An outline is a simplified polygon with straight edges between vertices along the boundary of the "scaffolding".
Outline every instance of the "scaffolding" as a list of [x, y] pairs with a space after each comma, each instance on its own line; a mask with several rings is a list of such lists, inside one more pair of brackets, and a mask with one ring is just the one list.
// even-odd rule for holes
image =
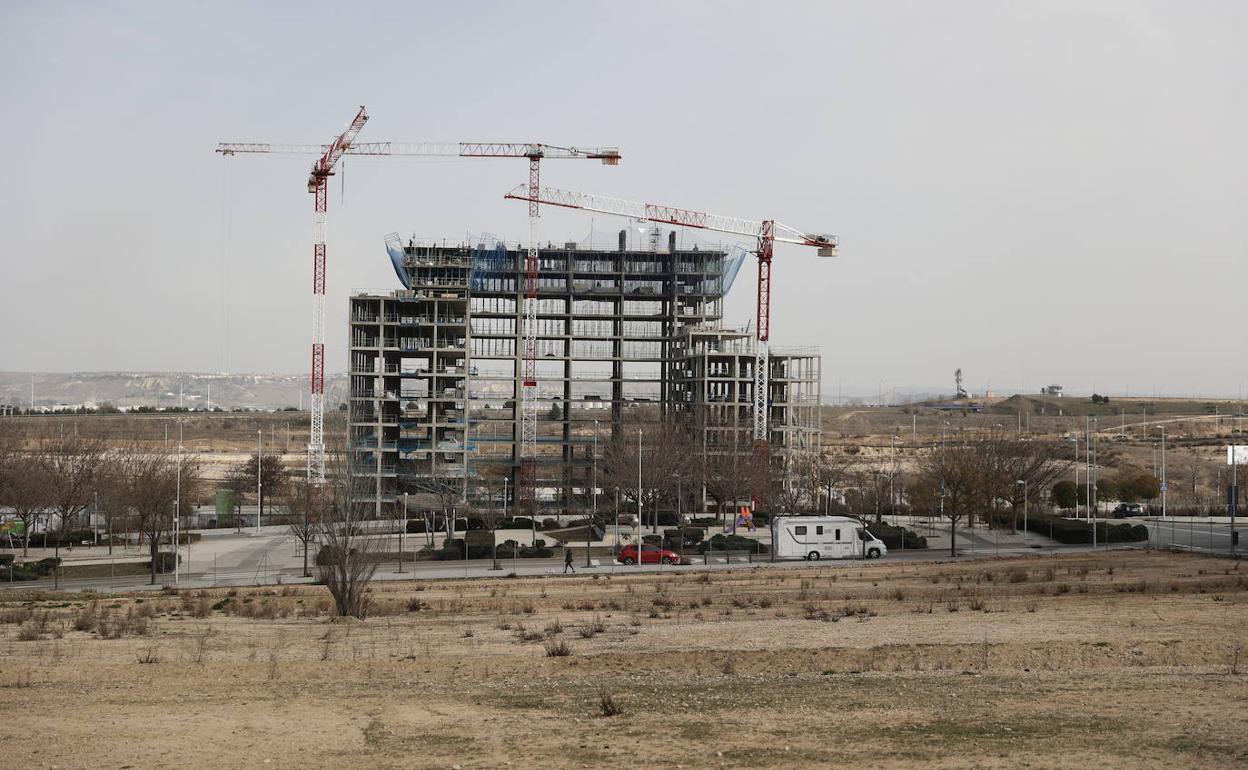
[[[462, 499], [500, 500], [504, 488], [514, 489], [520, 461], [524, 252], [485, 238], [475, 246], [402, 243], [387, 237], [387, 250], [405, 287], [400, 291], [356, 294], [350, 298], [350, 448], [374, 476], [371, 499], [380, 517], [406, 493], [421, 492], [436, 475], [442, 484], [457, 484]], [[740, 268], [745, 251], [677, 247], [675, 233], [640, 250], [626, 250], [626, 233], [620, 232], [617, 250], [585, 248], [573, 242], [541, 248], [536, 320], [538, 408], [536, 479], [538, 505], [545, 510], [565, 510], [576, 488], [586, 487], [595, 444], [602, 452], [627, 415], [629, 421], [677, 420], [695, 429], [696, 406], [729, 407], [729, 403], [708, 401], [719, 392], [719, 380], [708, 372], [707, 344], [738, 345], [750, 342], [745, 333], [720, 331], [724, 296]], [[791, 358], [773, 359], [772, 442], [781, 449], [814, 440], [806, 413], [794, 410], [794, 398], [818, 400], [818, 354], [796, 380], [785, 376], [795, 364]], [[733, 385], [731, 404], [748, 429], [752, 392], [744, 381]], [[698, 428], [698, 445], [706, 447], [707, 428]]]

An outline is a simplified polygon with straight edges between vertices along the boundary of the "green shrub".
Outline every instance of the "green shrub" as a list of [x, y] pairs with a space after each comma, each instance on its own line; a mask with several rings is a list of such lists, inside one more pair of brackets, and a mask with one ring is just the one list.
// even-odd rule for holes
[[[465, 560], [465, 549], [464, 539], [456, 538], [447, 542], [442, 548], [437, 551], [437, 559], [446, 561]], [[468, 543], [468, 559], [492, 559], [494, 555], [494, 548], [492, 544]]]
[[513, 517], [502, 519], [498, 525], [497, 529], [515, 529], [534, 530], [534, 523], [533, 519], [526, 517]]
[[29, 570], [40, 576], [50, 576], [61, 564], [61, 559], [54, 557], [49, 557], [24, 565]]
[[[1031, 531], [1045, 536], [1049, 536], [1063, 544], [1084, 544], [1093, 542], [1092, 527], [1089, 523], [1046, 514], [1033, 514], [1027, 518], [1027, 528]], [[1149, 537], [1148, 529], [1142, 525], [1126, 523], [1118, 524], [1109, 524], [1105, 522], [1096, 522], [1096, 538], [1099, 543], [1118, 543], [1146, 541]]]
[[888, 549], [923, 549], [928, 547], [926, 538], [907, 528], [884, 523], [872, 523], [866, 528], [873, 534], [882, 541]]
[[706, 531], [700, 527], [683, 527], [674, 529], [668, 529], [663, 532], [665, 546], [672, 549], [696, 549], [705, 538]]
[[[550, 548], [542, 546], [537, 547], [531, 546], [522, 546], [511, 539], [498, 545], [498, 559], [525, 558], [550, 558], [554, 557], [554, 551]], [[462, 558], [462, 551], [459, 556]]]
[[768, 553], [768, 547], [757, 540], [739, 535], [726, 535], [721, 533], [715, 535], [708, 541], [704, 541], [700, 546], [699, 550], [704, 553], [712, 551], [744, 551], [756, 554]]
[[[173, 571], [175, 566], [175, 560], [179, 557], [171, 552], [160, 552], [155, 560], [156, 564], [156, 571], [159, 573], [168, 573]], [[153, 565], [150, 560], [147, 564], [149, 568]]]

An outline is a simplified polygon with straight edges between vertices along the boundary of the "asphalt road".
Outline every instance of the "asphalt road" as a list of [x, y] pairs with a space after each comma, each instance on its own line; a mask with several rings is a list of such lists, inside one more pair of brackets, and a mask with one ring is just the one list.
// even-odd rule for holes
[[[1201, 553], [1231, 555], [1231, 527], [1226, 523], [1192, 521], [1183, 519], [1169, 518], [1165, 519], [1142, 520], [1138, 522], [1149, 528], [1151, 545], [1155, 547], [1183, 549]], [[1239, 532], [1240, 543], [1235, 549], [1235, 555], [1245, 555], [1245, 547], [1248, 543], [1248, 527], [1243, 526], [1237, 517], [1235, 530]]]
[[[191, 559], [189, 571], [184, 567], [177, 583], [178, 587], [195, 588], [311, 583], [314, 579], [302, 577], [301, 563], [291, 567], [291, 544], [282, 537], [256, 538], [249, 540], [245, 534], [230, 544], [229, 561], [218, 556], [216, 570], [211, 560], [201, 554]], [[494, 569], [492, 560], [420, 562], [399, 564], [393, 561], [379, 565], [374, 580], [444, 579], [498, 577], [514, 573], [520, 576], [558, 576], [563, 574], [563, 558], [541, 559], [500, 560], [499, 569]], [[771, 562], [767, 556], [752, 562], [744, 555], [712, 555], [704, 563], [698, 555], [696, 563], [680, 565], [622, 565], [600, 559], [597, 566], [586, 568], [582, 556], [574, 565], [577, 574], [606, 574], [613, 575], [710, 570], [714, 571], [746, 569], [764, 565], [790, 569], [804, 569], [832, 564], [847, 567], [863, 565], [861, 560], [807, 562], [799, 560]], [[154, 586], [145, 574], [112, 577], [63, 579], [59, 584], [60, 590], [108, 592], [154, 590], [174, 584], [173, 575], [161, 575]], [[959, 560], [985, 559], [1000, 556], [1091, 550], [1086, 546], [1063, 546], [1038, 549], [1025, 547], [994, 548], [991, 541], [983, 540], [959, 550]], [[882, 561], [937, 561], [950, 558], [947, 549], [927, 549], [918, 551], [893, 551]], [[4, 590], [52, 590], [57, 586], [52, 579], [0, 585], [0, 596]]]
[[[283, 526], [264, 527], [260, 533], [210, 530], [185, 554], [177, 586], [195, 588], [308, 583], [314, 579], [302, 577], [301, 549]], [[379, 565], [374, 577], [378, 580], [481, 578], [512, 574], [524, 576], [557, 576], [563, 574], [563, 558], [503, 560], [496, 571], [491, 560], [406, 562], [401, 569], [396, 561]], [[1224, 523], [1196, 522], [1180, 519], [1137, 519], [1151, 531], [1148, 546], [1230, 555], [1230, 526]], [[583, 556], [576, 561], [577, 574], [613, 574], [748, 569], [758, 564], [793, 569], [809, 568], [816, 564], [802, 561], [771, 562], [767, 556], [753, 563], [745, 555], [711, 555], [707, 562], [694, 555], [692, 564], [624, 566], [600, 558], [598, 566], [586, 568]], [[994, 541], [989, 533], [959, 531], [959, 561], [1039, 553], [1071, 553], [1091, 550], [1091, 546], [1062, 546], [1049, 544], [1039, 548], [1016, 542], [1008, 546]], [[152, 590], [174, 584], [173, 575], [161, 575], [154, 586], [146, 575], [63, 579], [58, 583], [61, 590], [102, 592]], [[950, 559], [947, 548], [935, 547], [923, 550], [891, 550], [885, 561], [934, 561]], [[0, 590], [50, 590], [58, 585], [51, 579], [0, 585]], [[833, 562], [847, 567], [861, 564], [860, 560]], [[1245, 527], [1238, 527], [1243, 538]]]

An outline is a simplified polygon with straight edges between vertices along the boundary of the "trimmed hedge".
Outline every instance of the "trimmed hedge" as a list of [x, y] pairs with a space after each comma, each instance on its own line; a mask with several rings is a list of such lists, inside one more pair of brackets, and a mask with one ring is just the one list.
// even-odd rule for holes
[[61, 564], [61, 559], [51, 557], [32, 562], [28, 562], [18, 565], [11, 565], [12, 555], [5, 555], [10, 557], [10, 565], [5, 570], [5, 579], [10, 578], [9, 572], [11, 572], [11, 580], [15, 582], [36, 580], [52, 576], [54, 572]]
[[514, 541], [508, 540], [498, 545], [497, 552], [499, 559], [525, 558], [552, 558], [555, 552], [551, 549], [543, 546], [534, 547], [528, 546], [521, 546]]
[[[1050, 536], [1062, 544], [1083, 544], [1092, 542], [1092, 525], [1086, 522], [1073, 520], [1046, 514], [1033, 514], [1027, 518], [1027, 530], [1046, 536]], [[1149, 530], [1143, 525], [1126, 523], [1112, 524], [1096, 522], [1096, 538], [1099, 543], [1120, 543], [1145, 541], [1149, 539]]]
[[928, 547], [926, 538], [907, 528], [883, 523], [872, 523], [867, 525], [867, 529], [884, 543], [887, 548], [891, 550], [903, 548], [903, 540], [905, 549], [924, 549]]
[[[426, 522], [424, 518], [408, 519], [406, 530], [407, 534], [421, 534], [426, 533]], [[471, 526], [469, 520], [463, 517], [456, 517], [453, 521], [453, 531], [462, 532], [470, 529], [485, 529], [484, 525]], [[446, 532], [446, 518], [441, 515], [434, 517], [434, 526], [433, 530], [435, 533]]]
[[700, 546], [699, 550], [703, 553], [722, 551], [744, 551], [756, 554], [768, 553], [769, 549], [766, 545], [754, 539], [738, 535], [715, 534], [709, 541], [704, 541]]
[[684, 527], [682, 528], [664, 530], [663, 534], [665, 542], [669, 548], [697, 549], [705, 538], [706, 530], [700, 527]]
[[[174, 571], [175, 559], [180, 557], [171, 552], [160, 552], [156, 559], [156, 571], [159, 573], [168, 573]], [[150, 569], [153, 563], [149, 560], [146, 565]]]
[[520, 529], [531, 530], [535, 529], [534, 520], [527, 517], [514, 517], [501, 519], [496, 529]]

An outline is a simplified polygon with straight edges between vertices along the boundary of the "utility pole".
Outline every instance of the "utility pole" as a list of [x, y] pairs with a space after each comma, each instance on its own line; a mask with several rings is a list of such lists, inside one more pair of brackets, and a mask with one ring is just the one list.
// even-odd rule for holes
[[642, 518], [642, 429], [638, 428], [638, 467], [637, 524], [637, 560], [639, 571], [642, 567], [643, 559]]
[[257, 450], [257, 511], [256, 534], [259, 535], [261, 530], [262, 494], [262, 437], [263, 431], [258, 429]]
[[1232, 469], [1231, 485], [1228, 496], [1230, 519], [1230, 555], [1234, 557], [1236, 541], [1235, 522], [1237, 511], [1238, 497], [1237, 474], [1237, 466], [1239, 462], [1238, 446], [1232, 443], [1229, 451]]
[[407, 524], [408, 506], [408, 492], [403, 492], [403, 507], [401, 521], [402, 521], [399, 539], [399, 565], [398, 572], [403, 573], [403, 554], [405, 542], [405, 537]]
[[1161, 435], [1161, 484], [1162, 510], [1163, 520], [1167, 515], [1167, 496], [1168, 486], [1166, 476], [1166, 458], [1165, 427], [1163, 423], [1160, 427]]
[[182, 424], [179, 423], [179, 441], [177, 459], [177, 474], [175, 486], [175, 498], [173, 532], [174, 583], [175, 587], [179, 585], [180, 575], [179, 557], [180, 553], [180, 505], [181, 501], [180, 490], [182, 459]]
[[598, 494], [597, 477], [598, 433], [598, 428], [599, 422], [595, 419], [594, 424], [593, 449], [591, 479], [591, 525], [587, 533], [586, 568], [591, 567], [590, 548], [590, 536], [593, 527], [597, 522], [597, 498]]
[[1026, 479], [1023, 480], [1019, 480], [1015, 483], [1022, 485], [1024, 496], [1024, 524], [1023, 539], [1028, 540], [1028, 487]]
[[[1096, 480], [1092, 479], [1090, 490], [1091, 494], [1092, 508], [1095, 515], [1093, 519], [1093, 548], [1097, 548], [1097, 521], [1099, 518], [1099, 508], [1097, 502], [1097, 497]], [[1091, 450], [1091, 470], [1094, 475], [1096, 470], [1097, 418], [1092, 417], [1093, 428]]]

